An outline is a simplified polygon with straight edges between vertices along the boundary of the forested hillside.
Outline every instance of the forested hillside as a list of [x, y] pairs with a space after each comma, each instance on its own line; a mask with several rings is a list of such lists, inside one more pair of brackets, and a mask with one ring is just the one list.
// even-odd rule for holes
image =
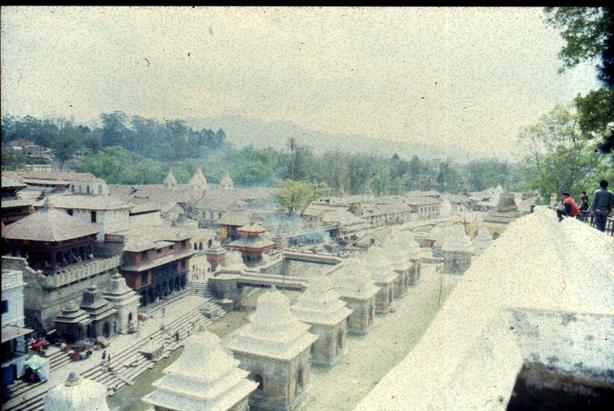
[[318, 152], [306, 144], [299, 144], [295, 138], [288, 138], [284, 145], [276, 147], [259, 147], [249, 146], [238, 148], [229, 143], [224, 130], [194, 129], [181, 120], [158, 120], [136, 116], [127, 116], [124, 112], [101, 113], [99, 126], [90, 127], [59, 119], [38, 119], [30, 116], [21, 118], [6, 116], [2, 118], [2, 169], [15, 169], [25, 165], [26, 159], [10, 149], [11, 143], [19, 139], [25, 139], [52, 149], [60, 167], [78, 151], [85, 151], [86, 155], [77, 167], [78, 171], [89, 171], [111, 183], [126, 184], [160, 184], [171, 168], [179, 183], [185, 183], [197, 167], [201, 167], [209, 182], [216, 184], [227, 171], [238, 186], [275, 185], [282, 179], [305, 180], [325, 183], [336, 193], [354, 194], [368, 192], [376, 194], [395, 194], [410, 190], [429, 189], [451, 192], [479, 190], [500, 184], [507, 188], [516, 188], [518, 179], [514, 167], [505, 161], [489, 160], [473, 161], [468, 164], [459, 164], [449, 160], [425, 160], [411, 152], [397, 151], [393, 156], [384, 156], [377, 152], [362, 154], [341, 150]]

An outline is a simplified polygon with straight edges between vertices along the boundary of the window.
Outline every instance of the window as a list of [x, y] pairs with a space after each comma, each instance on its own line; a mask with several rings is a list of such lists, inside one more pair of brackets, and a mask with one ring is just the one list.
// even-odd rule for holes
[[68, 209], [67, 212], [68, 215], [73, 216], [73, 211], [72, 209]]
[[91, 193], [90, 187], [88, 184], [86, 187], [86, 193], [89, 194]]
[[148, 259], [148, 255], [147, 251], [142, 251], [141, 254], [141, 260], [143, 261], [147, 261]]
[[161, 248], [157, 248], [159, 249], [156, 249], [157, 254], [161, 254]]
[[8, 300], [2, 300], [2, 314], [4, 314], [8, 312]]
[[141, 286], [147, 285], [148, 280], [147, 276], [147, 272], [143, 272], [142, 274], [141, 272]]
[[174, 248], [174, 244], [172, 245], [170, 245], [169, 248], [171, 250], [175, 249]]
[[97, 221], [97, 216], [96, 211], [91, 211], [90, 214], [91, 218], [91, 222], [94, 223], [98, 222]]

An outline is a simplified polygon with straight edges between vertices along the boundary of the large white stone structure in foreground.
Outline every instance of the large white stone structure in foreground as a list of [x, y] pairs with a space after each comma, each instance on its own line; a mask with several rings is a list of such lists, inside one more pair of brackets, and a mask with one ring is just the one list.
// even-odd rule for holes
[[76, 372], [71, 372], [68, 377], [66, 382], [57, 386], [49, 391], [44, 398], [44, 411], [110, 411], [106, 401], [106, 389], [104, 385], [94, 381], [80, 377]]
[[553, 211], [537, 206], [535, 212], [515, 220], [507, 229], [468, 269], [418, 344], [403, 361], [390, 371], [356, 407], [359, 411], [386, 410], [505, 410], [524, 404], [525, 409], [552, 406], [553, 400], [574, 401], [577, 410], [589, 396], [595, 405], [599, 400], [599, 387], [612, 387], [614, 368], [614, 327], [614, 239], [574, 219], [566, 219], [559, 223]]

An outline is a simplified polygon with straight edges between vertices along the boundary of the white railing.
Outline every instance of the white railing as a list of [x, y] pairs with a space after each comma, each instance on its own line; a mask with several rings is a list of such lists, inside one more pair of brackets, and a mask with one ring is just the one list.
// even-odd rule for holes
[[106, 258], [98, 259], [88, 262], [83, 262], [57, 270], [51, 275], [45, 276], [42, 282], [43, 287], [48, 288], [58, 288], [63, 286], [98, 274], [104, 271], [110, 270], [119, 266], [120, 264], [120, 255]]

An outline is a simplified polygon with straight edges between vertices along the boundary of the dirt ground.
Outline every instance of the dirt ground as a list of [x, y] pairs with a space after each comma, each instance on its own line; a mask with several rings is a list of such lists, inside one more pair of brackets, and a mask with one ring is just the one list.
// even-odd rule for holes
[[423, 274], [418, 287], [410, 289], [406, 297], [400, 300], [395, 300], [394, 308], [398, 311], [382, 316], [376, 316], [374, 324], [368, 335], [359, 337], [352, 336], [348, 338], [347, 355], [333, 369], [311, 368], [311, 380], [305, 400], [297, 407], [298, 411], [317, 410], [351, 410], [378, 382], [383, 376], [404, 358], [419, 340], [460, 277], [442, 276], [436, 274], [433, 267], [428, 267]]

